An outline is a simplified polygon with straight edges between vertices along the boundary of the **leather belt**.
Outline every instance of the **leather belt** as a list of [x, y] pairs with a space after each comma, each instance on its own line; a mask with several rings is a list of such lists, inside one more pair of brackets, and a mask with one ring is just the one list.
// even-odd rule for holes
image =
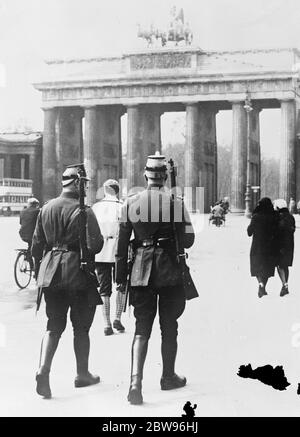
[[79, 252], [80, 250], [81, 249], [77, 246], [74, 246], [66, 244], [60, 244], [62, 245], [58, 245], [51, 247], [53, 248], [49, 248], [49, 250], [54, 251], [58, 251], [65, 252], [72, 251]]
[[135, 242], [135, 247], [149, 247], [153, 246], [158, 247], [164, 247], [164, 246], [174, 242], [174, 239], [171, 237], [161, 237], [156, 239], [154, 238], [150, 238], [138, 241]]

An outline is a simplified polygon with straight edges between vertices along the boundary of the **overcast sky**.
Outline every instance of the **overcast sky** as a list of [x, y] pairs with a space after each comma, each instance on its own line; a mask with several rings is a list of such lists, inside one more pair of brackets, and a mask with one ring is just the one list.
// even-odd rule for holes
[[[0, 87], [0, 130], [9, 126], [26, 123], [36, 129], [42, 129], [42, 113], [40, 109], [40, 94], [32, 88], [31, 83], [45, 58], [74, 57], [87, 57], [96, 55], [121, 53], [139, 47], [142, 42], [136, 39], [137, 23], [148, 25], [151, 21], [163, 27], [169, 20], [169, 12], [172, 5], [184, 8], [185, 20], [189, 22], [194, 34], [194, 44], [204, 49], [234, 49], [272, 47], [300, 47], [300, 0], [147, 0], [0, 0]], [[270, 122], [270, 129], [274, 124], [274, 120]], [[268, 120], [263, 124], [267, 127]]]

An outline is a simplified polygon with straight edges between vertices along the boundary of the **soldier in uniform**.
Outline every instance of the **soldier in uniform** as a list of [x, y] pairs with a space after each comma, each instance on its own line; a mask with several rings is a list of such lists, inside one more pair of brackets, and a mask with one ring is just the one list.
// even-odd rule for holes
[[[121, 207], [121, 202], [118, 198], [119, 188], [119, 184], [116, 180], [108, 179], [103, 185], [105, 195], [103, 199], [93, 205], [93, 210], [97, 218], [100, 229], [104, 239], [104, 244], [100, 253], [96, 255], [95, 259], [96, 263], [96, 268], [100, 289], [100, 294], [103, 301], [103, 306], [104, 332], [105, 336], [114, 334], [112, 327], [110, 316], [110, 300], [112, 293], [112, 283], [114, 279], [115, 257], [118, 236], [120, 211]], [[124, 332], [125, 329], [121, 322], [121, 317], [124, 305], [124, 298], [125, 294], [117, 290], [115, 319], [113, 322], [113, 328], [120, 332]]]
[[[37, 265], [40, 263], [37, 285], [43, 292], [46, 304], [46, 313], [48, 318], [47, 329], [41, 345], [40, 364], [36, 377], [36, 390], [38, 394], [46, 398], [51, 398], [51, 391], [49, 381], [49, 374], [53, 357], [56, 351], [61, 336], [66, 326], [68, 311], [70, 307], [70, 316], [74, 333], [74, 348], [77, 366], [77, 375], [75, 379], [75, 387], [82, 387], [99, 383], [100, 378], [91, 374], [88, 369], [88, 361], [90, 345], [89, 336], [89, 330], [92, 324], [97, 304], [102, 303], [93, 276], [82, 270], [80, 266], [79, 219], [79, 171], [86, 176], [83, 165], [79, 164], [67, 169], [63, 174], [62, 181], [63, 189], [59, 197], [51, 200], [43, 206], [38, 217], [32, 245], [32, 254]], [[87, 207], [86, 212], [87, 221], [86, 232], [88, 253], [91, 260], [101, 249], [103, 245], [103, 239], [93, 210]]]
[[[134, 235], [134, 259], [131, 276], [131, 294], [130, 299], [133, 306], [136, 322], [131, 355], [131, 378], [129, 391], [127, 399], [132, 404], [143, 404], [142, 387], [143, 369], [153, 323], [158, 309], [162, 341], [161, 348], [163, 369], [160, 382], [162, 390], [169, 390], [183, 387], [186, 383], [186, 378], [178, 376], [175, 372], [175, 362], [177, 350], [177, 320], [185, 310], [185, 296], [179, 267], [176, 260], [176, 250], [172, 222], [174, 220], [182, 247], [190, 248], [194, 241], [194, 232], [187, 212], [181, 199], [177, 198], [172, 203], [170, 193], [164, 187], [167, 178], [165, 157], [158, 153], [148, 157], [145, 169], [145, 177], [148, 185], [146, 189], [128, 198], [122, 209], [116, 258], [116, 280], [118, 285], [125, 287], [127, 275], [127, 253], [132, 231]], [[175, 211], [185, 212], [175, 220]]]

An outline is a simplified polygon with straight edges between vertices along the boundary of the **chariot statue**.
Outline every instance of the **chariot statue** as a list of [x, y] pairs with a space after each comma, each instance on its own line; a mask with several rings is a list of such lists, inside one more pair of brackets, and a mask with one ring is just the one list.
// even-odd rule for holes
[[173, 42], [177, 47], [179, 42], [184, 41], [185, 45], [191, 45], [193, 40], [193, 34], [190, 27], [188, 22], [185, 23], [184, 18], [184, 12], [182, 8], [177, 12], [176, 6], [173, 6], [170, 12], [170, 20], [169, 25], [167, 31], [161, 29], [155, 28], [154, 23], [151, 24], [150, 28], [144, 29], [138, 24], [138, 31], [137, 36], [146, 40], [148, 47], [152, 47], [158, 43], [164, 48], [168, 42]]

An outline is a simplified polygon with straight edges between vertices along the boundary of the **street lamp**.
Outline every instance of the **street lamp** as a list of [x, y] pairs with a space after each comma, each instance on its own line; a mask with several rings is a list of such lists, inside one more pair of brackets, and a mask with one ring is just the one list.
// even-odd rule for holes
[[247, 116], [247, 179], [246, 183], [245, 204], [245, 211], [244, 215], [249, 218], [251, 217], [250, 203], [251, 201], [251, 194], [250, 173], [250, 112], [253, 110], [251, 100], [248, 92], [247, 90], [244, 108], [246, 110]]

